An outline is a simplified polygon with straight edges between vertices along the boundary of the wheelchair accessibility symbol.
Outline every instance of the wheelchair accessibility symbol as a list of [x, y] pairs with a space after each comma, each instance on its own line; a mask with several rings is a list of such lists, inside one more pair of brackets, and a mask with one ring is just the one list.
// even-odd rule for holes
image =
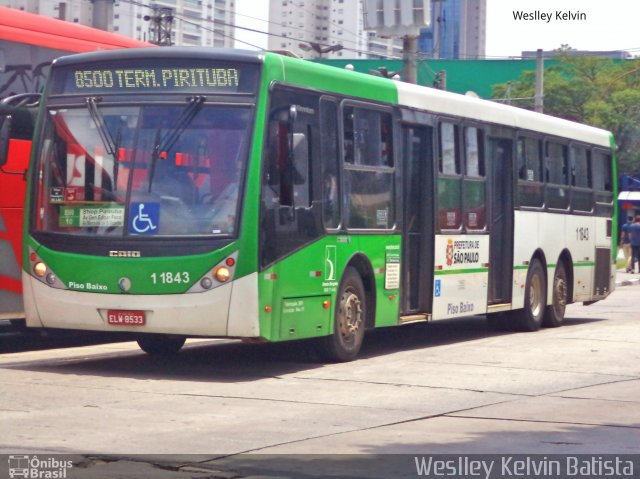
[[157, 233], [159, 223], [160, 207], [159, 203], [131, 203], [130, 214], [129, 229], [129, 233], [147, 235]]
[[434, 296], [436, 297], [440, 297], [441, 295], [441, 280], [439, 279], [435, 280]]

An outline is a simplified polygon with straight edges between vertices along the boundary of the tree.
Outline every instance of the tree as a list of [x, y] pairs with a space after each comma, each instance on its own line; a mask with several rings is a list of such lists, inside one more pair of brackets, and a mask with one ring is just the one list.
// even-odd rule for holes
[[[612, 132], [618, 146], [619, 174], [640, 174], [640, 58], [616, 62], [610, 59], [574, 54], [567, 45], [557, 50], [556, 63], [545, 69], [544, 84], [544, 113], [606, 129]], [[525, 71], [517, 81], [494, 85], [492, 96], [524, 108], [533, 109], [533, 97], [535, 89], [535, 71]]]

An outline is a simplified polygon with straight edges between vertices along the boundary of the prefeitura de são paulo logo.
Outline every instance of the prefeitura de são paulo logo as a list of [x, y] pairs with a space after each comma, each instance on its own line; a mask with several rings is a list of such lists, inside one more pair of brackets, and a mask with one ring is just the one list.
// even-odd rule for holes
[[65, 479], [67, 476], [67, 470], [73, 467], [72, 461], [68, 460], [63, 460], [50, 457], [44, 458], [39, 458], [38, 456], [20, 455], [10, 455], [8, 458], [9, 477], [12, 479], [18, 477], [38, 479]]
[[452, 239], [448, 239], [447, 243], [446, 254], [446, 264], [450, 267], [453, 263], [453, 258], [454, 246], [453, 241]]

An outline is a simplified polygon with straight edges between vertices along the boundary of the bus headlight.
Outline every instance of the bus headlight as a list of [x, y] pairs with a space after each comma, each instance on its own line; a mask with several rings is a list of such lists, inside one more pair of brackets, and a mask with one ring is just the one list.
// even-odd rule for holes
[[32, 264], [31, 269], [31, 276], [44, 284], [57, 289], [66, 289], [65, 284], [60, 280], [55, 272], [30, 248], [29, 251], [29, 258]]
[[213, 265], [196, 281], [187, 292], [190, 293], [200, 293], [213, 290], [218, 287], [228, 285], [233, 281], [237, 264], [238, 251], [235, 251]]
[[37, 277], [44, 278], [47, 272], [47, 266], [42, 262], [38, 262], [33, 266], [33, 270]]
[[228, 267], [224, 266], [220, 266], [214, 270], [214, 275], [215, 279], [222, 283], [223, 283], [227, 282], [230, 278], [231, 277], [231, 273]]
[[36, 252], [29, 248], [29, 259], [31, 262], [31, 276], [47, 286], [58, 289], [66, 289], [64, 283], [59, 279], [57, 274], [36, 254]]

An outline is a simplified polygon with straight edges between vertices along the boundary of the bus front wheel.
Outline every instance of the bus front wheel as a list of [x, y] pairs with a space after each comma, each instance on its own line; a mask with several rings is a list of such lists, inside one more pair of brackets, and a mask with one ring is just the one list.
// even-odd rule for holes
[[149, 334], [147, 335], [142, 335], [137, 338], [137, 342], [139, 346], [145, 353], [158, 356], [175, 354], [181, 349], [187, 339], [182, 336], [159, 334]]
[[320, 346], [320, 352], [324, 359], [335, 362], [346, 362], [355, 359], [363, 343], [365, 326], [366, 310], [366, 302], [365, 291], [362, 279], [356, 269], [352, 267], [346, 267], [338, 292], [334, 323], [333, 334], [321, 339]]
[[552, 296], [552, 304], [547, 306], [543, 322], [543, 325], [547, 327], [560, 327], [564, 319], [565, 311], [568, 300], [568, 286], [567, 273], [563, 262], [561, 260], [557, 266], [554, 274]]
[[533, 259], [528, 270], [525, 286], [525, 292], [524, 305], [523, 309], [513, 311], [513, 324], [517, 330], [531, 332], [539, 330], [542, 324], [546, 306], [546, 283], [544, 271], [541, 262], [537, 259]]

